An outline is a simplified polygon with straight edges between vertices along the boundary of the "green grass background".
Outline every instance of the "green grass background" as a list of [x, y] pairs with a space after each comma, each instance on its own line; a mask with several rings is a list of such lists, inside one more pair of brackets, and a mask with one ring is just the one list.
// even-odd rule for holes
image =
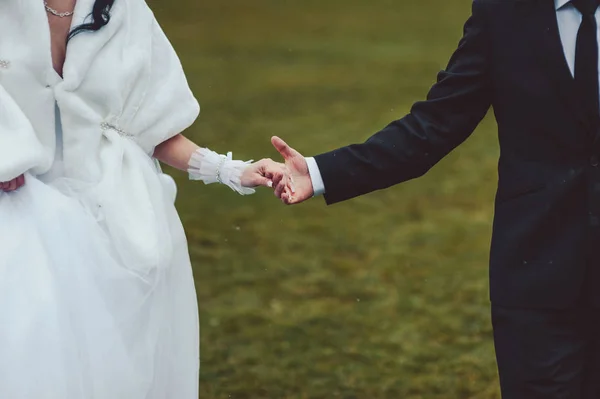
[[[177, 203], [188, 237], [197, 286], [201, 323], [201, 399], [288, 398], [413, 398], [499, 398], [489, 315], [487, 264], [498, 152], [495, 123], [488, 116], [473, 136], [421, 179], [328, 208], [320, 198], [295, 207], [284, 207], [267, 191], [242, 198], [225, 187], [186, 182], [186, 175], [175, 173], [180, 189]], [[179, 53], [193, 89], [202, 106], [201, 118], [186, 134], [200, 144], [221, 152], [232, 150], [237, 159], [277, 157], [268, 140], [272, 134], [280, 135], [305, 155], [312, 155], [354, 142], [360, 142], [392, 120], [402, 117], [414, 101], [422, 99], [456, 46], [470, 11], [470, 0], [228, 0], [150, 0], [155, 13]]]

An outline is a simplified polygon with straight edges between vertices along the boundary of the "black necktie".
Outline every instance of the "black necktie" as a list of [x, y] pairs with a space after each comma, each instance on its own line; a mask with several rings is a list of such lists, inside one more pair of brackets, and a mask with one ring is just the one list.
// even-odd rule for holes
[[595, 124], [600, 118], [600, 99], [599, 86], [598, 63], [599, 58], [598, 53], [597, 26], [595, 15], [596, 10], [598, 7], [598, 0], [571, 0], [571, 2], [582, 15], [582, 21], [577, 36], [575, 62], [575, 82], [581, 101], [584, 106], [586, 111]]

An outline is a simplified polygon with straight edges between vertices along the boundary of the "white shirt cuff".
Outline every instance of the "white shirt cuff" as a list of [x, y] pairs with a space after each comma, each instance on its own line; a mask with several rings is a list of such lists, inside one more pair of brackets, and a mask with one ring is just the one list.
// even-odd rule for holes
[[314, 193], [313, 196], [317, 196], [321, 195], [325, 193], [325, 188], [320, 171], [318, 165], [316, 161], [313, 157], [305, 158], [308, 167], [309, 173], [312, 183]]

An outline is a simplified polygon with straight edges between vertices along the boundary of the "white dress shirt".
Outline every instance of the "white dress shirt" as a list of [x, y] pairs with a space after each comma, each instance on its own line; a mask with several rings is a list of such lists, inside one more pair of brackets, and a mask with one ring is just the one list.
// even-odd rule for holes
[[[578, 10], [570, 3], [570, 0], [555, 0], [555, 4], [558, 26], [565, 57], [572, 74], [574, 74], [575, 55], [577, 34], [582, 20], [582, 17]], [[325, 188], [319, 168], [314, 158], [306, 158], [315, 196], [317, 196], [325, 193]], [[595, 15], [599, 28], [600, 26], [600, 8], [598, 8]], [[600, 43], [600, 29], [598, 31], [598, 40]]]

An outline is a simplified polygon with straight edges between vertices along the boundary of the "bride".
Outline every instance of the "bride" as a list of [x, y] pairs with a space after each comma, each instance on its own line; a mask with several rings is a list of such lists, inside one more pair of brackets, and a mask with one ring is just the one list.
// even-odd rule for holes
[[207, 183], [222, 182], [241, 194], [253, 193], [251, 187], [290, 184], [286, 168], [267, 159], [251, 165], [197, 146], [180, 134], [195, 121], [200, 108], [189, 88], [177, 56], [144, 0], [3, 0], [0, 5], [0, 189], [0, 399], [193, 399], [198, 398], [199, 338], [196, 296], [184, 232], [174, 206], [176, 186], [171, 178], [161, 172], [156, 159], [190, 173], [189, 178]]

